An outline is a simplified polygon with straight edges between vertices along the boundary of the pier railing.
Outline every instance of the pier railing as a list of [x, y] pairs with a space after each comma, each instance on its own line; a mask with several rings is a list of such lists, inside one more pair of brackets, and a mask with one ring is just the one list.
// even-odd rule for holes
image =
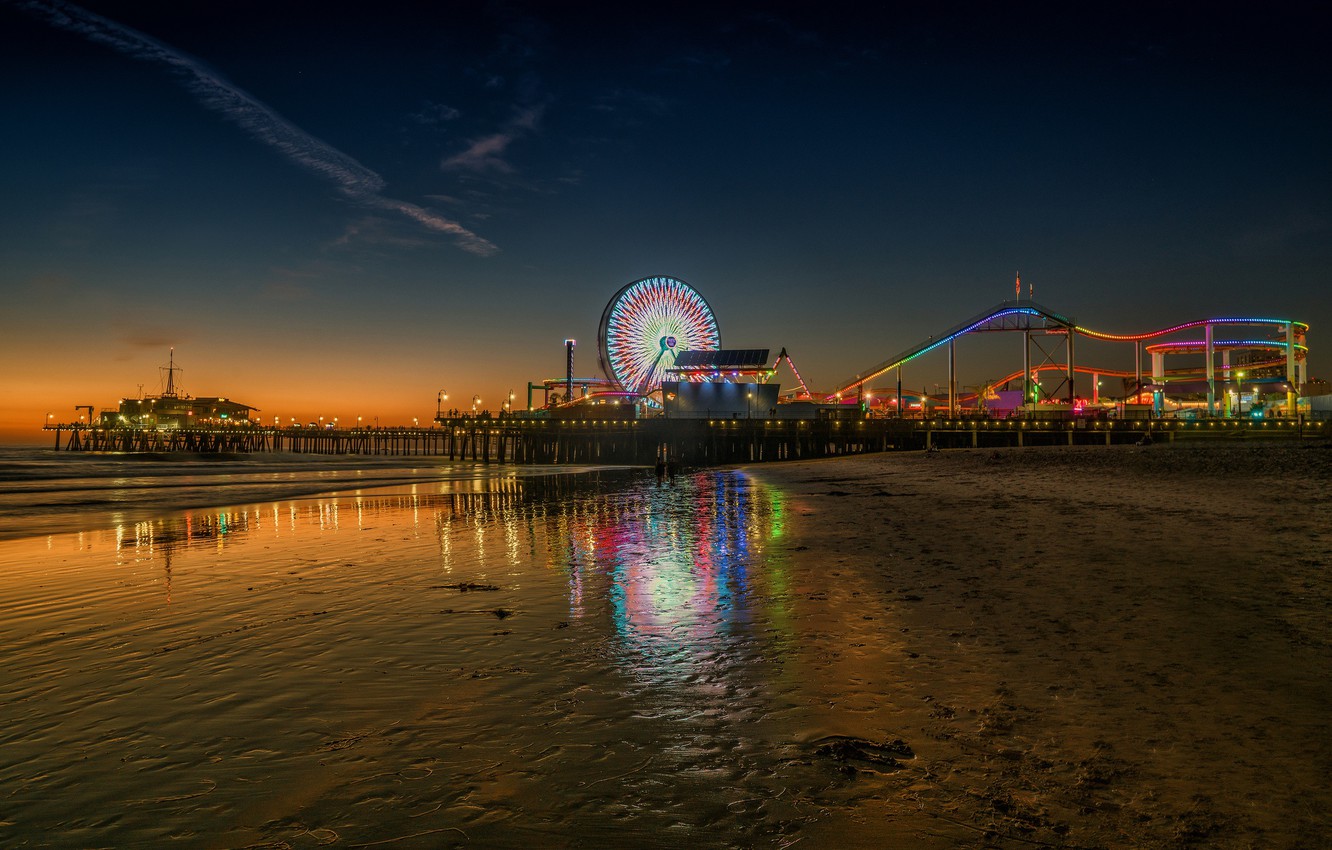
[[644, 465], [662, 460], [699, 465], [775, 461], [910, 449], [1052, 445], [1086, 445], [1205, 439], [1299, 438], [1320, 433], [1297, 420], [1115, 420], [831, 419], [825, 420], [741, 419], [691, 420], [653, 419], [623, 421], [461, 418], [422, 428], [272, 428], [239, 426], [166, 430], [91, 427], [80, 424], [49, 424], [56, 450], [106, 452], [200, 452], [223, 453], [282, 452], [333, 455], [417, 455], [491, 463]]

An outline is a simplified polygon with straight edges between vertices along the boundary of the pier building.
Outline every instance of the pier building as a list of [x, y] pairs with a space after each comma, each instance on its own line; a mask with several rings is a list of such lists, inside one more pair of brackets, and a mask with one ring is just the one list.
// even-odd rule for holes
[[180, 391], [176, 379], [176, 373], [183, 370], [174, 364], [174, 349], [171, 349], [168, 366], [162, 368], [166, 375], [165, 388], [161, 394], [121, 399], [116, 410], [101, 410], [96, 420], [101, 427], [109, 429], [121, 428], [163, 430], [221, 427], [250, 427], [259, 424], [250, 417], [258, 408], [223, 397], [195, 397]]

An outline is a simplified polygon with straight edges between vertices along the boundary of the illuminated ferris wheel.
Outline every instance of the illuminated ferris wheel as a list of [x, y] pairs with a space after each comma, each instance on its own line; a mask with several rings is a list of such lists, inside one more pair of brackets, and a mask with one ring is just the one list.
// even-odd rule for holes
[[671, 277], [651, 277], [635, 281], [625, 286], [611, 299], [602, 316], [598, 337], [602, 370], [622, 389], [645, 396], [659, 389], [664, 371], [674, 364], [677, 352], [685, 350], [714, 350], [720, 347], [719, 329], [711, 309], [705, 299], [685, 282]]

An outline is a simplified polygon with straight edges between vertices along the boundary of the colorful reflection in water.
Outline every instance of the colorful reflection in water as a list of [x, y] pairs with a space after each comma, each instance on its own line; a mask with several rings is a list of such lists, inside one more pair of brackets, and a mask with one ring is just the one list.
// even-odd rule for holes
[[753, 606], [787, 600], [784, 559], [776, 544], [783, 535], [786, 509], [781, 491], [755, 483], [741, 471], [697, 473], [657, 483], [643, 479], [609, 494], [592, 482], [512, 479], [492, 482], [479, 492], [435, 492], [413, 485], [402, 492], [324, 498], [188, 513], [115, 527], [119, 561], [145, 561], [160, 556], [169, 582], [173, 554], [187, 546], [209, 545], [220, 555], [236, 537], [289, 538], [372, 530], [381, 522], [405, 523], [417, 536], [434, 532], [443, 574], [452, 574], [459, 556], [469, 567], [479, 562], [493, 568], [519, 568], [534, 559], [567, 576], [571, 617], [608, 616], [634, 667], [655, 676], [689, 675], [691, 660], [679, 650], [686, 644], [700, 651], [738, 631], [753, 619]]
[[660, 684], [691, 680], [735, 641], [750, 640], [757, 607], [764, 606], [765, 629], [788, 620], [783, 609], [789, 604], [784, 553], [775, 545], [784, 531], [785, 509], [782, 492], [756, 483], [742, 473], [731, 471], [682, 476], [659, 485], [636, 487], [610, 498], [587, 501], [571, 510], [567, 504], [552, 517], [557, 532], [549, 537], [568, 546], [552, 558], [552, 566], [568, 570], [571, 614], [576, 617], [608, 615], [623, 651], [623, 665], [637, 677]]

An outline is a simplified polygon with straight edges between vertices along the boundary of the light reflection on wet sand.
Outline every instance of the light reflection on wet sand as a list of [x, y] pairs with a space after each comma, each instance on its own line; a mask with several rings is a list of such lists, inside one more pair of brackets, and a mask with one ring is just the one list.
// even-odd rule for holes
[[[685, 475], [663, 486], [650, 478], [601, 476], [492, 481], [482, 493], [429, 485], [182, 514], [175, 519], [126, 523], [110, 531], [8, 541], [0, 546], [0, 594], [11, 612], [0, 624], [7, 682], [0, 704], [0, 786], [8, 790], [0, 841], [7, 846], [128, 846], [183, 841], [190, 846], [365, 844], [394, 840], [396, 846], [591, 846], [782, 845], [854, 813], [852, 791], [839, 765], [816, 756], [812, 742], [831, 731], [887, 737], [868, 689], [846, 688], [827, 616], [796, 628], [806, 598], [827, 599], [819, 576], [791, 576], [786, 554], [792, 499], [738, 472]], [[892, 643], [885, 623], [877, 647], [854, 653], [857, 667]], [[839, 697], [863, 703], [847, 712], [832, 707]], [[860, 593], [849, 579], [834, 593]]]

